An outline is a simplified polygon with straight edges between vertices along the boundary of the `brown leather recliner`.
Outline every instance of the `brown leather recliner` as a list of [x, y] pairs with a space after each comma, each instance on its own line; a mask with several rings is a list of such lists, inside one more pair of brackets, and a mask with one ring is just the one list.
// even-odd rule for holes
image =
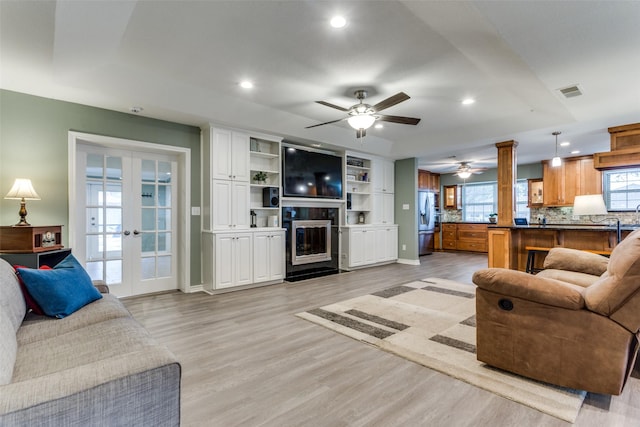
[[552, 249], [545, 260], [545, 270], [535, 275], [513, 270], [493, 268], [480, 270], [473, 275], [473, 281], [476, 285], [477, 359], [492, 366], [524, 376], [560, 386], [600, 393], [616, 395], [620, 394], [633, 367], [638, 349], [640, 322], [640, 230], [636, 230], [617, 245], [609, 258], [581, 251], [562, 248]]

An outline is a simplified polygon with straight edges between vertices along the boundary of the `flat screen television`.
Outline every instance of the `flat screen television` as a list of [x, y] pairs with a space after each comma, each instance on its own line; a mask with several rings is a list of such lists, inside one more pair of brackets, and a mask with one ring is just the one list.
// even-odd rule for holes
[[343, 195], [342, 174], [343, 158], [338, 156], [291, 147], [282, 147], [283, 197], [299, 197], [341, 199]]

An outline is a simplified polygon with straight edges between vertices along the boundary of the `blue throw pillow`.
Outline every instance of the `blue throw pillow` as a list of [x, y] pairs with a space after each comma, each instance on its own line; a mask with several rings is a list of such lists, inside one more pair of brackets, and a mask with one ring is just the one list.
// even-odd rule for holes
[[103, 297], [93, 284], [91, 278], [74, 256], [70, 254], [51, 270], [43, 270], [24, 268], [16, 268], [30, 294], [47, 316], [63, 318], [71, 314], [86, 305]]

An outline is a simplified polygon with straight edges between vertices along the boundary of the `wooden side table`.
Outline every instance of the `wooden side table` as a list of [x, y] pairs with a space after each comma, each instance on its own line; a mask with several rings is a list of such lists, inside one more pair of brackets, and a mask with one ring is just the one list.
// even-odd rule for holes
[[20, 265], [31, 268], [39, 268], [44, 265], [51, 267], [54, 267], [71, 253], [71, 248], [66, 248], [62, 249], [54, 250], [44, 252], [24, 253], [0, 253], [0, 258], [4, 259], [12, 265]]

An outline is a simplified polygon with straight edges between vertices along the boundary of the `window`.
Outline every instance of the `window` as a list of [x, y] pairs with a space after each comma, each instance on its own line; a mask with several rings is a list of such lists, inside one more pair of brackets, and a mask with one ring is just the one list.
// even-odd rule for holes
[[529, 221], [530, 215], [530, 210], [527, 205], [528, 205], [528, 183], [526, 179], [524, 180], [517, 180], [516, 189], [516, 212], [515, 217], [527, 218]]
[[[463, 221], [474, 222], [486, 222], [490, 213], [497, 212], [497, 182], [486, 182], [484, 183], [477, 183], [465, 184], [462, 188], [462, 199]], [[518, 180], [516, 186], [516, 217], [523, 217], [529, 219], [530, 213], [528, 206], [528, 185], [527, 180]]]
[[489, 214], [497, 212], [497, 182], [486, 182], [484, 183], [479, 183], [465, 184], [462, 188], [462, 199], [463, 221], [472, 222], [487, 222]]
[[640, 203], [640, 169], [624, 169], [622, 170], [612, 170], [604, 172], [604, 192], [605, 202], [608, 210], [615, 211], [630, 211], [635, 210]]

